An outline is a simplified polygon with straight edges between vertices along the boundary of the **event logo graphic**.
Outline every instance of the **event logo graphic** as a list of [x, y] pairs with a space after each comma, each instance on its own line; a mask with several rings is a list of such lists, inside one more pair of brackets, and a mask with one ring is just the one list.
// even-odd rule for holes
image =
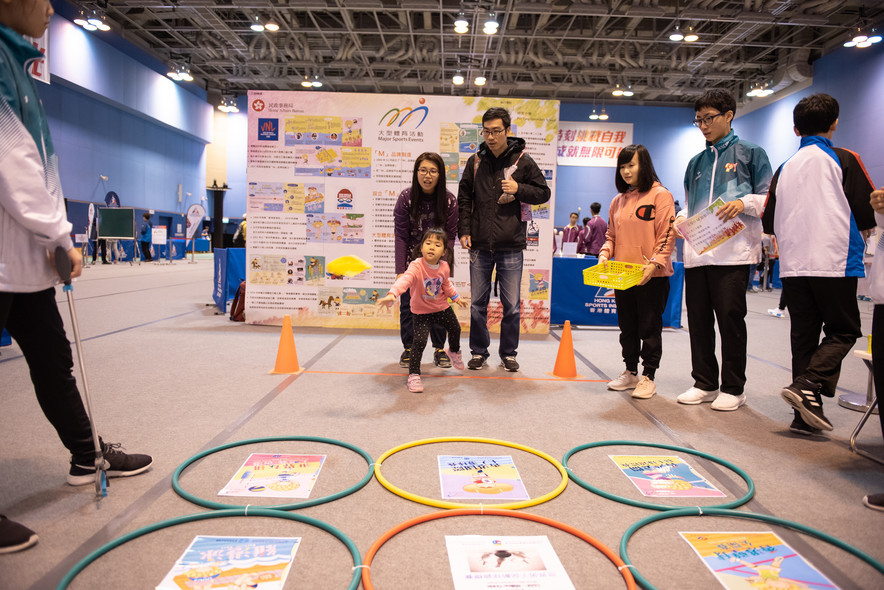
[[[398, 127], [402, 127], [415, 113], [423, 112], [423, 116], [415, 126], [415, 129], [419, 128], [426, 118], [429, 112], [428, 106], [424, 105], [414, 108], [410, 107], [396, 108], [392, 108], [385, 113], [378, 122], [379, 125], [387, 119], [386, 127], [390, 127], [398, 120]], [[423, 102], [424, 98], [419, 100]]]
[[274, 118], [258, 118], [258, 141], [278, 141], [279, 137], [279, 126], [278, 119]]

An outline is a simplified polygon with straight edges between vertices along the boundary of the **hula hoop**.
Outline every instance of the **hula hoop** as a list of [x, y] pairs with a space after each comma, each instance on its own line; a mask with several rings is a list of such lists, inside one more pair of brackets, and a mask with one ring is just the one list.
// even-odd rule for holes
[[247, 505], [226, 504], [198, 497], [183, 490], [179, 481], [179, 476], [189, 465], [206, 456], [226, 449], [255, 443], [285, 441], [303, 441], [324, 443], [343, 447], [351, 450], [361, 455], [368, 464], [368, 471], [364, 478], [353, 486], [335, 494], [298, 503], [271, 505], [262, 505], [260, 508], [278, 510], [293, 510], [317, 505], [333, 501], [351, 494], [365, 486], [371, 480], [373, 460], [367, 452], [351, 444], [345, 442], [327, 438], [307, 436], [279, 436], [273, 437], [247, 439], [218, 446], [195, 455], [188, 459], [175, 470], [172, 480], [172, 487], [179, 496], [197, 505], [213, 509], [220, 509], [243, 508]]
[[423, 497], [405, 491], [390, 483], [381, 473], [381, 465], [386, 458], [402, 450], [421, 445], [443, 442], [470, 442], [492, 444], [514, 448], [533, 454], [544, 459], [557, 468], [562, 475], [562, 481], [553, 491], [540, 497], [523, 501], [489, 505], [496, 509], [505, 510], [513, 510], [537, 505], [547, 501], [562, 493], [568, 482], [568, 475], [566, 470], [557, 460], [541, 451], [515, 443], [500, 440], [485, 438], [455, 437], [440, 437], [420, 440], [404, 444], [389, 450], [380, 456], [375, 465], [374, 470], [375, 476], [381, 485], [396, 495], [415, 502], [435, 507], [451, 509], [472, 508], [483, 508], [484, 504], [473, 504], [459, 503]]
[[538, 522], [562, 530], [587, 542], [601, 552], [614, 564], [625, 581], [627, 589], [631, 590], [637, 588], [633, 574], [629, 570], [630, 566], [619, 557], [616, 553], [601, 542], [588, 534], [567, 524], [545, 517], [529, 513], [496, 508], [494, 509], [457, 509], [421, 515], [399, 524], [389, 530], [373, 543], [366, 555], [365, 563], [362, 567], [362, 582], [364, 590], [375, 590], [370, 577], [370, 566], [375, 555], [383, 544], [398, 533], [412, 526], [438, 519], [450, 517], [472, 515], [485, 515], [511, 517]]
[[[672, 506], [641, 501], [619, 496], [602, 490], [586, 482], [574, 474], [567, 466], [568, 459], [578, 452], [590, 448], [605, 446], [640, 446], [665, 449], [687, 453], [702, 457], [714, 462], [732, 471], [742, 478], [747, 485], [748, 489], [745, 495], [733, 501], [714, 505], [709, 505], [708, 508], [730, 509], [741, 506], [751, 500], [755, 492], [755, 486], [754, 482], [747, 473], [735, 465], [721, 458], [696, 450], [672, 445], [651, 443], [638, 441], [616, 440], [614, 441], [600, 441], [584, 444], [572, 449], [565, 454], [562, 463], [568, 471], [570, 478], [580, 486], [589, 491], [611, 500], [625, 504], [648, 509], [664, 511], [678, 510], [684, 508], [683, 506]], [[708, 509], [704, 505], [703, 510]]]
[[621, 539], [620, 548], [620, 553], [627, 566], [633, 568], [633, 575], [640, 585], [647, 590], [657, 590], [635, 568], [628, 556], [627, 549], [628, 542], [632, 535], [639, 529], [658, 520], [688, 516], [726, 516], [766, 522], [794, 529], [814, 537], [842, 549], [864, 561], [884, 575], [884, 565], [856, 548], [832, 536], [802, 524], [769, 515], [718, 508], [690, 507], [676, 510], [653, 514], [635, 523], [628, 528]]
[[233, 517], [255, 517], [260, 516], [298, 521], [321, 529], [333, 535], [347, 547], [354, 561], [353, 576], [347, 590], [357, 590], [360, 581], [361, 557], [355, 544], [346, 535], [336, 528], [317, 519], [295, 513], [290, 513], [264, 508], [247, 507], [243, 509], [220, 510], [182, 516], [152, 524], [131, 532], [108, 543], [97, 549], [78, 562], [62, 579], [55, 590], [65, 590], [76, 575], [101, 556], [115, 548], [129, 541], [154, 531], [186, 523], [210, 519]]

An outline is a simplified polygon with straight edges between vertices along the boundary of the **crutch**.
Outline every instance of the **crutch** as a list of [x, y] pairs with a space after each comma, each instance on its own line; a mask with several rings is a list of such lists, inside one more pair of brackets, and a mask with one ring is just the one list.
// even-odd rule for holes
[[81, 375], [82, 395], [90, 423], [95, 450], [95, 486], [96, 496], [99, 500], [107, 495], [107, 480], [105, 462], [95, 423], [93, 411], [91, 405], [85, 366], [73, 295], [71, 272], [71, 262], [67, 252], [62, 246], [58, 246], [55, 251], [55, 263], [56, 269], [64, 284], [63, 290], [66, 294], [70, 310], [71, 320]]

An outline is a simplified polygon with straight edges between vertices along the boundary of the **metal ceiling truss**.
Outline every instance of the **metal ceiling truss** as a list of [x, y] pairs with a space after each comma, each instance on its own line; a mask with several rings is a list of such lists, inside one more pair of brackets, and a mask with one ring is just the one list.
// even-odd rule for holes
[[[535, 0], [265, 0], [108, 0], [106, 12], [115, 33], [166, 63], [173, 59], [189, 60], [193, 77], [211, 93], [224, 87], [240, 95], [250, 89], [300, 90], [304, 77], [321, 79], [324, 91], [426, 94], [460, 94], [667, 105], [685, 105], [710, 85], [726, 87], [742, 98], [750, 85], [762, 79], [781, 89], [812, 75], [812, 61], [842, 44], [850, 28], [859, 26], [861, 8], [869, 26], [884, 18], [884, 3], [866, 0]], [[701, 38], [695, 43], [671, 42], [668, 35], [677, 23], [682, 30], [691, 27]], [[255, 18], [280, 24], [279, 32], [254, 32], [250, 27]], [[485, 19], [492, 11], [501, 25], [497, 34], [490, 37], [481, 31]], [[471, 31], [462, 35], [454, 32], [453, 23], [460, 10], [466, 15]], [[631, 86], [635, 96], [617, 100], [609, 94], [614, 85]], [[459, 68], [468, 83], [456, 87], [450, 79]], [[479, 74], [487, 78], [486, 86], [475, 86], [471, 81]], [[75, 8], [93, 8], [97, 3], [73, 1]]]

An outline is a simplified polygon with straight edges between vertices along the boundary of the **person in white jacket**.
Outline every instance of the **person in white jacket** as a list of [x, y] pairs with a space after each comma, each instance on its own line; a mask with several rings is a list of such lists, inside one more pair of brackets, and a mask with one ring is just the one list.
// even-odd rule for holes
[[[72, 373], [73, 361], [71, 349], [56, 302], [55, 285], [59, 282], [54, 263], [54, 253], [59, 246], [70, 259], [73, 278], [82, 274], [82, 254], [73, 244], [58, 174], [57, 161], [48, 127], [48, 122], [33, 81], [27, 73], [34, 61], [43, 57], [23, 35], [41, 38], [54, 11], [49, 0], [0, 0], [0, 331], [6, 328], [25, 356], [40, 406], [71, 454], [71, 462], [67, 482], [71, 485], [85, 485], [95, 481], [95, 451], [91, 425]], [[108, 476], [130, 476], [147, 470], [153, 461], [149, 455], [127, 454], [119, 450], [120, 445], [101, 442]], [[0, 514], [0, 554], [21, 550], [37, 543], [37, 534]]]
[[[873, 368], [873, 376], [876, 395], [884, 391], [884, 186], [871, 193], [870, 201], [875, 213], [875, 219], [879, 232], [872, 264], [869, 274], [870, 295], [874, 304], [871, 347]], [[863, 501], [865, 505], [875, 510], [884, 511], [884, 492], [865, 495]], [[879, 418], [884, 436], [884, 415], [879, 404]]]

